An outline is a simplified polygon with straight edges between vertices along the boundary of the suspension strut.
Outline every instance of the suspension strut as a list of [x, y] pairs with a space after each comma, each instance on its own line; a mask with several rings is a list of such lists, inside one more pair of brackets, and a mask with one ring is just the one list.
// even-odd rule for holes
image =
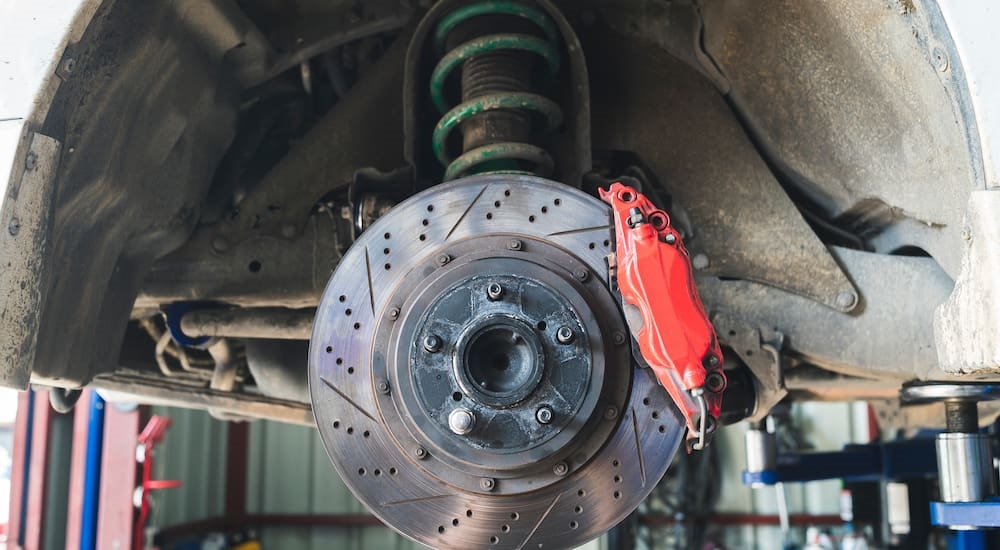
[[[431, 75], [430, 90], [431, 99], [442, 115], [433, 133], [432, 145], [435, 156], [446, 169], [444, 180], [449, 180], [472, 174], [499, 173], [519, 173], [549, 177], [554, 172], [554, 162], [550, 154], [535, 142], [538, 132], [550, 133], [562, 125], [563, 115], [557, 103], [536, 91], [552, 86], [560, 66], [560, 34], [555, 24], [546, 12], [531, 4], [510, 0], [489, 0], [468, 5], [450, 12], [438, 22], [434, 34], [434, 46], [440, 59]], [[449, 77], [458, 67], [460, 71], [461, 102], [450, 108], [446, 88]], [[462, 153], [456, 156], [449, 149], [449, 136], [459, 127], [462, 135]]]

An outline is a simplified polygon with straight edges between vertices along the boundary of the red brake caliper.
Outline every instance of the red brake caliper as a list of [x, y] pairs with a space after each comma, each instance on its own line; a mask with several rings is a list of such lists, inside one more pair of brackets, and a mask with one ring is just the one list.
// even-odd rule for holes
[[722, 371], [722, 356], [714, 329], [707, 317], [695, 286], [690, 260], [678, 233], [670, 224], [669, 216], [657, 208], [643, 195], [621, 183], [613, 183], [608, 191], [600, 190], [601, 198], [612, 206], [615, 221], [616, 251], [610, 264], [622, 296], [630, 329], [638, 343], [640, 352], [685, 418], [690, 449], [702, 450], [715, 428], [720, 411], [726, 379]]

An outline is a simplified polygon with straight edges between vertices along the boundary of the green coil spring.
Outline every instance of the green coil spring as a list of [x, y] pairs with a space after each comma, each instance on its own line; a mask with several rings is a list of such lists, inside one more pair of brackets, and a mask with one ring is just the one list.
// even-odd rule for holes
[[[550, 83], [554, 80], [559, 69], [560, 33], [549, 15], [536, 6], [511, 0], [489, 0], [471, 4], [455, 10], [446, 15], [435, 28], [434, 43], [437, 52], [441, 57], [431, 76], [430, 93], [432, 101], [442, 115], [433, 132], [432, 145], [435, 156], [446, 169], [444, 180], [450, 180], [469, 174], [498, 173], [522, 173], [548, 176], [554, 171], [554, 163], [547, 151], [533, 144], [515, 141], [501, 141], [472, 148], [455, 157], [448, 152], [448, 139], [454, 129], [474, 116], [497, 111], [518, 111], [534, 113], [544, 122], [544, 132], [550, 132], [561, 126], [563, 119], [562, 111], [554, 101], [537, 93], [504, 91], [471, 97], [450, 109], [445, 94], [445, 83], [454, 70], [477, 56], [503, 50], [527, 52], [539, 57], [544, 63], [546, 80]], [[522, 33], [497, 33], [473, 38], [445, 53], [447, 36], [459, 25], [474, 18], [494, 15], [515, 16], [530, 22], [540, 30], [545, 39]], [[532, 171], [524, 170], [525, 165], [532, 166]]]

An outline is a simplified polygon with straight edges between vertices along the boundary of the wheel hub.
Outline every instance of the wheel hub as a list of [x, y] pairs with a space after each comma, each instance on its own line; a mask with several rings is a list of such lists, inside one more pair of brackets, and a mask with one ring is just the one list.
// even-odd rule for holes
[[635, 508], [664, 472], [684, 432], [669, 400], [648, 373], [633, 366], [625, 322], [603, 277], [612, 234], [606, 205], [576, 190], [536, 177], [495, 175], [468, 178], [432, 188], [402, 203], [365, 232], [340, 263], [318, 309], [310, 355], [310, 383], [317, 423], [333, 462], [352, 491], [389, 525], [413, 539], [435, 547], [564, 547], [582, 543], [604, 532]]

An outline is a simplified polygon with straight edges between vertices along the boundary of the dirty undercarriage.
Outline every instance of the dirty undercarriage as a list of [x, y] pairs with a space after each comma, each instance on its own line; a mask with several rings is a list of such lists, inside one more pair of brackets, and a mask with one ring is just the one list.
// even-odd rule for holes
[[[996, 201], [973, 200], [983, 185], [982, 162], [962, 67], [934, 2], [732, 3], [643, 1], [505, 2], [313, 1], [140, 3], [120, 0], [93, 3], [78, 14], [78, 35], [56, 61], [56, 85], [23, 140], [15, 206], [36, 211], [3, 246], [10, 257], [30, 257], [0, 281], [29, 280], [5, 304], [26, 322], [0, 345], [5, 384], [76, 388], [87, 384], [150, 402], [206, 408], [226, 418], [269, 418], [319, 426], [327, 443], [372, 421], [371, 456], [334, 456], [337, 463], [382, 460], [387, 476], [394, 442], [424, 465], [416, 470], [486, 499], [532, 491], [520, 511], [554, 505], [553, 492], [614, 449], [626, 410], [673, 407], [621, 344], [627, 328], [604, 262], [615, 246], [609, 215], [596, 193], [616, 180], [630, 184], [666, 211], [687, 249], [700, 297], [719, 337], [729, 382], [721, 420], [760, 419], [781, 399], [867, 399], [876, 403], [884, 421], [902, 425], [933, 421], [919, 408], [899, 408], [899, 387], [918, 380], [995, 380], [994, 364], [942, 348], [967, 302], [952, 294], [958, 280], [975, 287], [975, 272], [962, 264]], [[633, 432], [649, 446], [648, 476], [661, 475], [681, 437], [682, 423], [671, 417]], [[348, 483], [391, 524], [425, 543], [437, 540], [405, 506], [385, 506], [386, 494], [366, 487], [373, 474]], [[474, 365], [495, 360], [501, 347], [503, 376], [455, 366], [452, 384], [440, 385], [439, 348]], [[582, 516], [545, 536], [587, 540], [613, 523]], [[474, 532], [500, 545], [533, 525], [505, 525], [503, 533]], [[580, 377], [553, 377], [545, 361], [562, 356]], [[453, 53], [500, 28], [513, 42], [481, 41], [481, 50]], [[629, 512], [644, 495], [640, 485], [628, 486], [618, 510]], [[573, 433], [552, 416], [584, 421], [590, 435]], [[486, 460], [493, 475], [462, 466]], [[401, 490], [397, 502], [430, 497]], [[447, 18], [471, 6], [487, 11]], [[579, 485], [580, 496], [606, 488]]]

